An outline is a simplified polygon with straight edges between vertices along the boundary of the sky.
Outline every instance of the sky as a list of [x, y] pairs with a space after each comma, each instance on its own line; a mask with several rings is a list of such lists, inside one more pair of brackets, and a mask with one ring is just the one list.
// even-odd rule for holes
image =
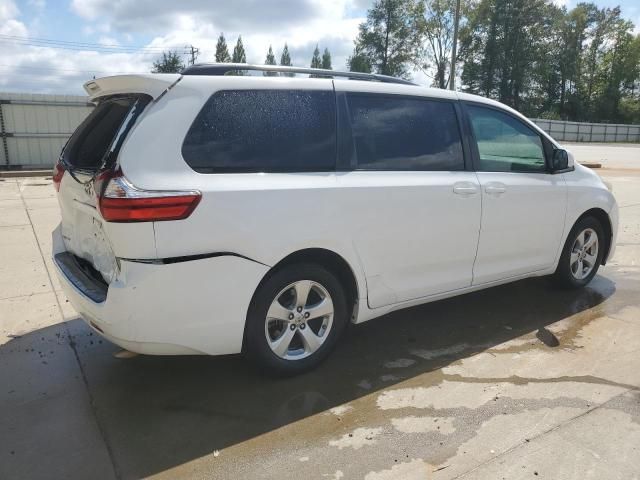
[[[326, 46], [332, 54], [334, 69], [345, 69], [346, 60], [352, 51], [358, 28], [373, 0], [0, 0], [0, 91], [83, 94], [82, 84], [90, 78], [123, 73], [149, 72], [153, 62], [163, 50], [171, 49], [183, 54], [191, 44], [201, 50], [197, 62], [214, 61], [216, 38], [223, 31], [231, 53], [238, 35], [242, 36], [249, 63], [263, 63], [268, 46], [272, 45], [278, 61], [284, 42], [288, 44], [293, 64], [308, 67], [316, 44], [323, 50]], [[640, 32], [640, 0], [595, 0], [596, 5], [612, 7], [620, 4], [624, 17], [636, 23], [636, 32]], [[420, 83], [429, 84], [429, 79], [417, 71], [413, 78]], [[577, 0], [553, 0], [570, 8]]]

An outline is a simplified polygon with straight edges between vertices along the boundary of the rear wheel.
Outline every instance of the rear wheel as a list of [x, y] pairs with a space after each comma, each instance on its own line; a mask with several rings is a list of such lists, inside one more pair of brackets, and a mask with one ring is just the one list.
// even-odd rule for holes
[[604, 244], [605, 239], [602, 227], [599, 221], [593, 217], [585, 217], [576, 223], [569, 234], [562, 253], [554, 277], [561, 286], [572, 288], [579, 288], [588, 284], [596, 274], [601, 263], [605, 245]]
[[312, 264], [298, 264], [287, 266], [271, 275], [257, 290], [252, 300], [247, 318], [245, 345], [245, 353], [260, 370], [277, 375], [293, 375], [312, 369], [325, 359], [336, 343], [348, 320], [348, 312], [346, 299], [342, 285], [333, 273], [318, 265]]

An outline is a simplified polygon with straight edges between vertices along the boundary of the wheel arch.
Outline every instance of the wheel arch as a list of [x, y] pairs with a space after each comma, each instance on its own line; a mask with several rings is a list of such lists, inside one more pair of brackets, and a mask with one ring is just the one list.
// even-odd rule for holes
[[305, 248], [288, 254], [273, 265], [270, 269], [264, 276], [256, 288], [256, 293], [266, 280], [277, 271], [286, 266], [298, 263], [314, 263], [322, 266], [326, 268], [336, 275], [343, 286], [347, 295], [347, 299], [353, 310], [351, 316], [352, 322], [357, 314], [357, 309], [360, 291], [360, 287], [356, 273], [350, 263], [341, 255], [332, 250], [325, 248]]
[[602, 226], [605, 234], [605, 246], [601, 262], [602, 265], [605, 265], [610, 252], [613, 236], [613, 232], [611, 220], [607, 212], [600, 208], [596, 207], [588, 210], [581, 214], [574, 222], [572, 227], [585, 217], [593, 217], [597, 219]]
[[357, 278], [353, 269], [347, 260], [339, 254], [331, 250], [323, 248], [306, 248], [289, 254], [274, 265], [268, 273], [264, 277], [263, 281], [272, 273], [286, 266], [298, 263], [314, 263], [322, 266], [326, 268], [336, 275], [345, 289], [348, 302], [352, 309], [350, 318], [352, 322], [356, 315], [359, 296], [359, 288]]
[[[350, 319], [353, 323], [357, 317], [359, 301], [359, 289], [357, 277], [353, 269], [344, 257], [331, 250], [323, 248], [306, 248], [291, 253], [287, 255], [270, 268], [268, 272], [262, 278], [255, 290], [251, 300], [252, 304], [256, 294], [265, 282], [276, 272], [286, 266], [298, 263], [314, 263], [327, 268], [336, 275], [343, 286], [347, 295], [348, 304], [351, 306], [351, 314]], [[242, 346], [242, 350], [245, 351], [246, 331], [246, 323], [243, 337]]]

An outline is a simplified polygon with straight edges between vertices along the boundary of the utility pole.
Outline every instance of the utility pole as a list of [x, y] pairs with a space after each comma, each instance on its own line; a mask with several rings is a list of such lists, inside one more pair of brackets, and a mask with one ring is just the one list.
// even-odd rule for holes
[[186, 53], [190, 56], [189, 65], [194, 65], [196, 59], [197, 59], [199, 52], [199, 48], [194, 47], [193, 45], [188, 45], [190, 46], [184, 47], [188, 49]]
[[456, 0], [456, 5], [454, 23], [454, 31], [452, 48], [451, 63], [450, 73], [449, 90], [455, 90], [455, 76], [456, 58], [457, 52], [458, 30], [459, 24], [460, 4], [461, 0]]

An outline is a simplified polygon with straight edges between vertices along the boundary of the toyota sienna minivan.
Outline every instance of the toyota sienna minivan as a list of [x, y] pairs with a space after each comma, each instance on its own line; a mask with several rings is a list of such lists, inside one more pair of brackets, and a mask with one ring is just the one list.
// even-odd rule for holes
[[123, 75], [92, 80], [84, 85], [96, 107], [69, 139], [53, 172], [62, 218], [53, 235], [53, 254], [66, 296], [91, 328], [128, 351], [157, 355], [245, 353], [259, 367], [274, 374], [294, 374], [308, 370], [326, 358], [349, 322], [359, 323], [399, 309], [534, 276], [552, 275], [559, 286], [583, 288], [613, 253], [618, 220], [616, 201], [597, 175], [574, 161], [573, 156], [533, 123], [504, 104], [472, 95], [420, 87], [401, 79], [376, 75], [268, 66], [215, 64], [192, 66], [180, 74]]

